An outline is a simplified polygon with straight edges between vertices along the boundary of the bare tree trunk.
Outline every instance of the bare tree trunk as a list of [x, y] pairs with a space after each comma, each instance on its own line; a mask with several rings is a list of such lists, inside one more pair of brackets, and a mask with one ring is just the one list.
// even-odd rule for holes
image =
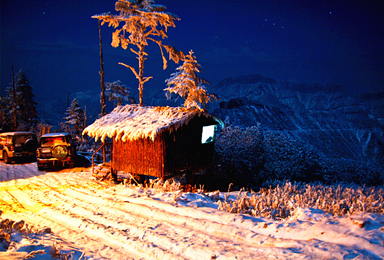
[[101, 116], [104, 116], [106, 113], [106, 102], [105, 91], [104, 72], [103, 53], [102, 45], [101, 30], [101, 24], [100, 20], [98, 20], [99, 32], [99, 36], [100, 54], [100, 71], [99, 73], [101, 77], [101, 92], [100, 96], [101, 108]]
[[143, 78], [144, 60], [145, 60], [144, 53], [144, 46], [142, 45], [140, 45], [139, 52], [139, 106], [143, 106], [143, 88], [144, 82]]
[[17, 129], [17, 112], [16, 95], [16, 90], [15, 81], [13, 65], [12, 63], [12, 78], [13, 94], [13, 117], [14, 131], [18, 130]]

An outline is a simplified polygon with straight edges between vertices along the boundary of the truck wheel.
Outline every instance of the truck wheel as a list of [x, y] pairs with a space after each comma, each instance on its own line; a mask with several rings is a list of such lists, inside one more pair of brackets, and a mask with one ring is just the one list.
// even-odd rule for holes
[[8, 156], [7, 152], [5, 150], [3, 153], [3, 159], [6, 164], [9, 164], [11, 161]]
[[40, 171], [44, 170], [44, 164], [41, 164], [37, 163], [38, 170]]

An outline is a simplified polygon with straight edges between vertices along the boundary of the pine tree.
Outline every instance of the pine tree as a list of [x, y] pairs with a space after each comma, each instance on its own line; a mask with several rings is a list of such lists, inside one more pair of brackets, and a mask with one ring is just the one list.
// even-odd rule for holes
[[67, 121], [64, 122], [64, 130], [71, 133], [73, 135], [80, 137], [84, 127], [84, 113], [79, 104], [76, 98], [74, 98], [72, 102], [70, 107], [67, 108], [66, 114], [67, 116], [63, 118]]
[[130, 91], [129, 87], [128, 87], [119, 80], [112, 82], [108, 82], [106, 85], [106, 94], [109, 98], [109, 101], [116, 101], [118, 102], [118, 106], [122, 105], [123, 101], [129, 101], [130, 99]]
[[34, 96], [32, 92], [32, 89], [26, 76], [24, 72], [21, 69], [16, 76], [16, 89], [17, 97], [18, 117], [19, 123], [18, 130], [31, 130], [32, 128], [36, 128], [38, 121], [38, 117], [36, 109], [38, 103], [34, 100]]
[[15, 99], [14, 99], [12, 86], [8, 86], [5, 90], [5, 95], [2, 99], [1, 103], [2, 103], [3, 131], [16, 131], [17, 129], [17, 125], [15, 129], [15, 123], [14, 116], [12, 115], [17, 114], [14, 111], [15, 107], [17, 108]]
[[38, 121], [38, 117], [36, 107], [38, 103], [34, 100], [34, 96], [32, 92], [32, 89], [26, 76], [24, 72], [21, 69], [16, 76], [12, 85], [6, 88], [6, 95], [3, 99], [4, 108], [2, 114], [4, 120], [3, 124], [3, 128], [8, 131], [29, 131], [36, 128]]
[[[115, 4], [115, 9], [120, 13], [116, 15], [107, 13], [91, 16], [102, 21], [102, 25], [108, 23], [116, 29], [112, 36], [112, 46], [117, 48], [120, 44], [123, 49], [127, 49], [128, 45], [132, 44], [136, 46], [138, 50], [130, 49], [137, 57], [139, 61], [139, 70], [138, 72], [132, 67], [123, 63], [118, 63], [132, 70], [139, 82], [139, 105], [143, 107], [143, 84], [153, 77], [143, 77], [144, 64], [147, 54], [144, 48], [148, 45], [148, 41], [152, 41], [159, 46], [163, 61], [163, 69], [167, 68], [167, 59], [164, 57], [163, 48], [169, 53], [169, 59], [175, 60], [176, 64], [183, 55], [182, 52], [176, 51], [174, 47], [168, 45], [164, 45], [161, 40], [155, 39], [158, 38], [164, 39], [168, 36], [166, 34], [168, 27], [175, 27], [174, 21], [179, 19], [178, 17], [165, 11], [166, 7], [154, 4], [154, 0], [118, 0]], [[121, 28], [117, 29], [121, 23], [123, 24]]]
[[214, 99], [216, 99], [214, 95], [208, 94], [204, 85], [202, 84], [210, 84], [206, 80], [197, 76], [197, 73], [201, 72], [201, 65], [197, 61], [195, 55], [194, 57], [192, 49], [183, 59], [183, 65], [177, 68], [177, 72], [173, 73], [170, 78], [166, 80], [167, 86], [169, 86], [163, 90], [168, 91], [166, 94], [169, 100], [173, 92], [185, 99], [184, 106], [188, 108], [197, 108], [204, 111], [206, 104]]
[[6, 120], [6, 99], [4, 97], [0, 96], [0, 132], [5, 130], [5, 125], [7, 121]]

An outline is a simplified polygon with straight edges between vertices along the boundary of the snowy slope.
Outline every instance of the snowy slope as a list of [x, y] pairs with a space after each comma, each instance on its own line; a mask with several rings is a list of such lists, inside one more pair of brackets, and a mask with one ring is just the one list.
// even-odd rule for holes
[[[62, 253], [71, 254], [74, 259], [150, 259], [339, 259], [384, 259], [384, 216], [376, 214], [361, 214], [348, 217], [336, 217], [328, 216], [321, 211], [307, 208], [298, 208], [293, 217], [283, 221], [279, 221], [219, 211], [217, 202], [209, 197], [213, 194], [173, 192], [160, 192], [153, 189], [146, 189], [121, 185], [110, 185], [92, 180], [90, 169], [78, 168], [53, 172], [38, 172], [35, 163], [20, 165], [6, 165], [0, 162], [0, 210], [3, 211], [2, 219], [22, 220], [41, 229], [50, 226], [52, 233], [23, 234], [19, 232], [12, 232], [13, 248], [6, 252], [0, 248], [0, 259], [22, 259], [28, 252], [45, 249], [46, 255], [36, 255], [34, 259], [51, 259], [54, 241]], [[234, 198], [237, 193], [231, 193], [229, 198]], [[224, 198], [224, 193], [214, 194]]]

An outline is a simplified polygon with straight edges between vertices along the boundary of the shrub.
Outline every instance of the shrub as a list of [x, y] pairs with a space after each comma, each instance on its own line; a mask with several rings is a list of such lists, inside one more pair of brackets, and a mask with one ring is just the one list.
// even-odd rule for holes
[[320, 179], [320, 157], [314, 149], [295, 140], [283, 134], [269, 131], [264, 134], [258, 126], [244, 128], [228, 126], [224, 128], [215, 144], [215, 156], [216, 174], [222, 177], [226, 178], [236, 186], [242, 186], [246, 183], [260, 184], [266, 180], [275, 179], [288, 179], [300, 181], [308, 181], [316, 179]]
[[264, 161], [262, 149], [262, 134], [258, 127], [250, 127], [246, 128], [234, 127], [229, 126], [223, 129], [215, 144], [215, 152], [214, 156], [215, 164], [215, 172], [221, 180], [226, 179], [225, 188], [231, 182], [237, 185], [242, 185], [245, 183], [258, 181], [260, 170], [263, 167]]
[[227, 198], [223, 201], [219, 201], [219, 209], [229, 212], [236, 213], [241, 213], [275, 219], [283, 219], [292, 216], [292, 213], [298, 208], [312, 208], [321, 210], [325, 213], [341, 216], [347, 215], [351, 215], [358, 212], [368, 212], [382, 214], [384, 213], [384, 190], [382, 186], [378, 188], [352, 185], [334, 185], [326, 186], [318, 184], [308, 184], [297, 182], [288, 182], [274, 181], [265, 183], [266, 185], [270, 185], [270, 189], [263, 188], [258, 192], [243, 192], [240, 190], [239, 194], [235, 200], [229, 201]]
[[253, 186], [257, 186], [266, 181], [276, 179], [281, 181], [286, 180], [308, 182], [306, 183], [318, 181], [328, 184], [341, 183], [349, 183], [364, 184], [370, 186], [376, 186], [384, 184], [384, 173], [383, 169], [365, 162], [342, 159], [327, 158], [311, 146], [295, 139], [280, 131], [268, 131], [262, 132], [258, 126], [244, 128], [228, 126], [220, 133], [215, 144], [215, 169], [216, 178], [223, 180], [221, 189], [225, 188], [229, 183], [233, 183], [236, 188]]

